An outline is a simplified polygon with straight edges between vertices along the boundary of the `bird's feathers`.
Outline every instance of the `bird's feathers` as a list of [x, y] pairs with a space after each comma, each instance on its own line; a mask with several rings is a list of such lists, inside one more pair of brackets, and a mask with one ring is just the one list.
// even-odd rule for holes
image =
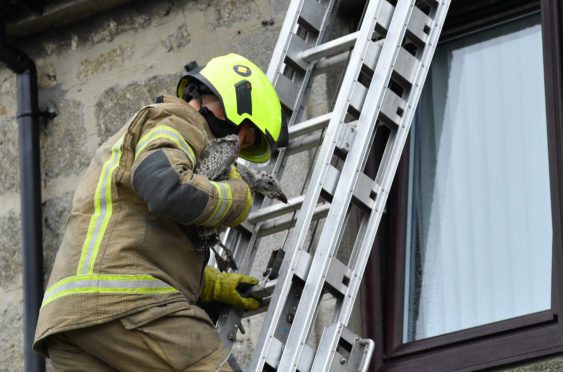
[[228, 174], [238, 155], [240, 145], [239, 144], [238, 135], [229, 135], [224, 137], [215, 139], [209, 142], [204, 148], [201, 156], [196, 166], [195, 173], [204, 176], [210, 180], [217, 181], [227, 179]]

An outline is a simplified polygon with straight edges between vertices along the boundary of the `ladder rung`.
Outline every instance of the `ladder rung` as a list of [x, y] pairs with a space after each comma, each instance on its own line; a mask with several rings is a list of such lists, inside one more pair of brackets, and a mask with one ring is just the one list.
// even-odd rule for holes
[[392, 129], [396, 129], [400, 123], [405, 110], [405, 101], [391, 90], [389, 87], [386, 91], [383, 101], [380, 113], [380, 118], [382, 122]]
[[254, 224], [266, 221], [271, 219], [277, 217], [284, 215], [299, 209], [301, 206], [304, 199], [303, 195], [290, 199], [287, 204], [277, 203], [253, 212], [248, 215], [247, 220]]
[[312, 73], [313, 76], [319, 75], [328, 72], [337, 67], [344, 65], [348, 59], [350, 53], [348, 51], [332, 57], [326, 58], [322, 58], [316, 63]]
[[308, 134], [315, 131], [319, 129], [325, 128], [328, 124], [332, 116], [332, 113], [327, 113], [316, 117], [302, 122], [289, 127], [289, 137], [292, 138], [303, 135]]
[[281, 103], [288, 108], [293, 111], [295, 108], [297, 97], [299, 91], [299, 87], [295, 84], [287, 77], [284, 75], [280, 75], [277, 82], [276, 86], [276, 90], [278, 94]]
[[407, 36], [410, 40], [414, 42], [420, 46], [426, 44], [430, 31], [432, 23], [432, 19], [429, 17], [417, 7], [414, 7], [407, 29]]
[[[350, 55], [350, 51], [345, 51], [341, 53], [332, 57], [324, 57], [318, 60], [314, 68], [313, 72], [313, 76], [314, 76], [328, 72], [337, 67], [342, 66], [347, 62]], [[377, 41], [369, 41], [369, 46], [364, 59], [364, 64], [367, 68], [369, 70], [373, 71], [375, 68], [384, 40], [385, 39], [381, 39]]]
[[330, 197], [331, 199], [336, 190], [340, 176], [341, 171], [329, 164], [327, 171], [325, 179], [323, 183], [323, 190], [322, 194], [326, 198]]
[[405, 49], [401, 48], [398, 55], [394, 70], [398, 79], [405, 87], [409, 87], [413, 84], [416, 74], [419, 63], [418, 59], [411, 54]]
[[277, 282], [277, 279], [273, 279], [275, 280], [270, 280], [264, 283], [264, 286], [257, 287], [257, 286], [252, 287], [250, 294], [253, 297], [258, 299], [262, 299], [271, 296], [274, 290], [275, 286]]
[[288, 63], [292, 66], [298, 68], [302, 71], [307, 70], [308, 66], [308, 62], [303, 60], [301, 57], [303, 50], [306, 50], [309, 46], [302, 38], [294, 34], [293, 34], [289, 43], [287, 54], [286, 63]]
[[395, 7], [392, 5], [387, 1], [382, 1], [381, 8], [380, 12], [377, 19], [377, 25], [383, 29], [383, 30], [387, 31], [391, 22]]
[[317, 46], [311, 48], [304, 51], [301, 57], [305, 62], [311, 62], [319, 59], [323, 57], [327, 57], [336, 55], [351, 48], [354, 44], [358, 36], [359, 32], [355, 32], [338, 38]]
[[[331, 293], [336, 296], [339, 297], [343, 296], [346, 292], [346, 290], [351, 278], [351, 270], [344, 264], [338, 259], [334, 258], [331, 262], [329, 270], [327, 272], [326, 282], [330, 287], [333, 291]], [[338, 293], [334, 293], [335, 290]]]
[[303, 138], [290, 140], [286, 149], [285, 154], [287, 156], [295, 154], [318, 146], [322, 137], [322, 133], [316, 133]]
[[351, 144], [352, 144], [355, 136], [356, 130], [357, 120], [346, 124], [341, 132], [336, 145], [336, 149], [340, 152], [341, 157], [344, 158], [347, 153], [349, 152]]
[[373, 72], [377, 63], [384, 41], [383, 39], [376, 41], [370, 41], [368, 47], [365, 57], [364, 64], [369, 70]]
[[321, 31], [322, 22], [326, 12], [326, 10], [321, 8], [323, 6], [320, 2], [314, 1], [305, 1], [301, 10], [299, 21], [300, 24], [304, 24], [309, 26], [317, 31]]
[[379, 186], [373, 180], [363, 172], [359, 174], [358, 178], [353, 194], [354, 199], [365, 212], [369, 211], [373, 209], [374, 205], [375, 198], [379, 191]]
[[[276, 233], [282, 231], [287, 230], [295, 226], [296, 219], [289, 215], [285, 215], [276, 219], [276, 220], [261, 224], [259, 231], [257, 235], [259, 238]], [[326, 217], [330, 208], [330, 204], [325, 204], [318, 205], [313, 214], [312, 220], [315, 221]]]
[[284, 348], [284, 344], [280, 340], [275, 337], [272, 337], [270, 347], [267, 354], [265, 358], [265, 363], [277, 370], [277, 368]]
[[357, 112], [355, 113], [359, 113], [363, 110], [362, 109], [368, 89], [360, 83], [356, 81], [352, 94], [352, 96], [350, 100], [350, 106]]
[[299, 362], [297, 368], [298, 371], [308, 371], [310, 370], [314, 360], [315, 354], [315, 350], [311, 347], [309, 345], [305, 344], [303, 347], [302, 354], [299, 360]]
[[298, 261], [296, 266], [295, 267], [294, 275], [301, 279], [305, 281], [310, 269], [311, 264], [313, 260], [313, 257], [307, 252], [302, 250], [299, 254], [299, 261]]

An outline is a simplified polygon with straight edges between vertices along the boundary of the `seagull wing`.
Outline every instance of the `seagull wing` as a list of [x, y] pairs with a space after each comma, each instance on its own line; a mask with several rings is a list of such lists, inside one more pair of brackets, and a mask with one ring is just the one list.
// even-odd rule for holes
[[228, 174], [238, 155], [239, 145], [238, 136], [234, 135], [230, 135], [225, 137], [215, 139], [206, 145], [199, 160], [196, 173], [204, 176], [210, 180], [219, 181], [226, 179]]

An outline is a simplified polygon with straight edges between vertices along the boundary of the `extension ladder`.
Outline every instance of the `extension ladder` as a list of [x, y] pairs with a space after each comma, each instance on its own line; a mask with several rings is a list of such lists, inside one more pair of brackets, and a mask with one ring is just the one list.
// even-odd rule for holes
[[[373, 341], [359, 337], [347, 328], [353, 306], [415, 110], [449, 5], [450, 0], [367, 0], [359, 29], [353, 33], [327, 41], [338, 5], [336, 0], [293, 0], [290, 4], [267, 74], [277, 91], [288, 119], [290, 143], [287, 149], [276, 152], [270, 164], [274, 172], [281, 174], [286, 160], [291, 154], [315, 145], [314, 140], [321, 138], [309, 183], [303, 195], [291, 199], [287, 205], [270, 205], [268, 200], [258, 200], [248, 219], [240, 228], [229, 230], [224, 237], [225, 245], [232, 248], [241, 272], [250, 272], [260, 237], [281, 231], [288, 231], [288, 242], [264, 275], [257, 291], [269, 301], [264, 321], [248, 371], [354, 371], [367, 369], [374, 346]], [[299, 123], [311, 91], [312, 77], [337, 67], [345, 70], [332, 111]], [[319, 345], [311, 345], [308, 340], [322, 297], [327, 293], [333, 296], [334, 306], [330, 324], [324, 328]], [[217, 328], [227, 347], [231, 347], [244, 314], [233, 309], [220, 315]], [[385, 146], [374, 180], [363, 172], [376, 136], [383, 135]], [[358, 227], [351, 251], [343, 258], [339, 250], [348, 218], [358, 219]], [[324, 218], [319, 237], [310, 250], [305, 247], [313, 223]]]

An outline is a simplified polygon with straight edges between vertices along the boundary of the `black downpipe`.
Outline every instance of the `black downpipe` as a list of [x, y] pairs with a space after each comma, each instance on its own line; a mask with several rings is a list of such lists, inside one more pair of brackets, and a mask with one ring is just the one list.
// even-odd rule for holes
[[32, 350], [32, 346], [39, 310], [43, 295], [43, 268], [42, 233], [39, 140], [39, 120], [37, 76], [35, 63], [24, 52], [8, 47], [5, 43], [5, 35], [4, 22], [0, 18], [0, 61], [6, 64], [8, 68], [17, 74], [17, 94], [18, 108], [17, 113], [19, 145], [21, 197], [21, 232], [23, 259], [24, 335], [24, 363], [26, 372], [45, 372], [45, 361], [43, 357]]

